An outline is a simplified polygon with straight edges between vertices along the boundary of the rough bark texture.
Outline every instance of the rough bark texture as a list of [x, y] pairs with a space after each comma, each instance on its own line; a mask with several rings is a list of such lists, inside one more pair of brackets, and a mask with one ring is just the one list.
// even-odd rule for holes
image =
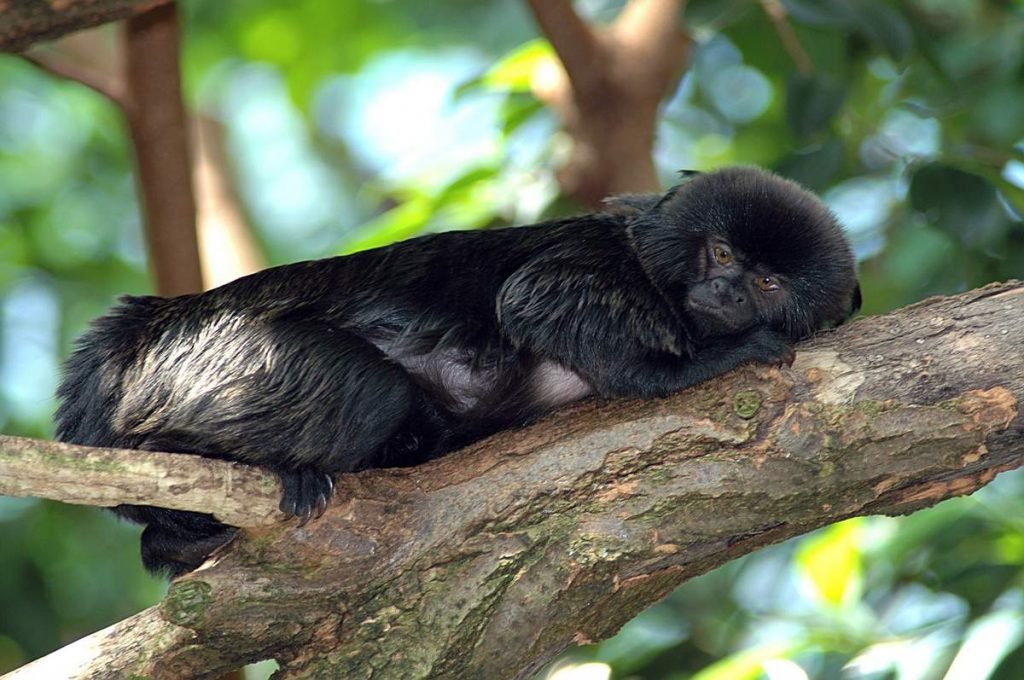
[[278, 511], [281, 488], [276, 478], [256, 468], [192, 456], [170, 456], [160, 453], [79, 447], [60, 443], [0, 435], [0, 495], [49, 498], [71, 503], [105, 507], [134, 502], [175, 509], [211, 512], [220, 520], [232, 525], [250, 527], [277, 524], [286, 517]]
[[[868, 318], [802, 345], [792, 369], [748, 367], [665, 400], [580, 404], [525, 430], [508, 432], [420, 468], [342, 476], [335, 502], [320, 521], [252, 529], [204, 568], [175, 582], [159, 607], [139, 615], [147, 627], [97, 635], [104, 658], [86, 662], [74, 677], [207, 678], [243, 662], [276, 656], [286, 677], [489, 679], [525, 678], [570, 643], [603, 639], [683, 581], [757, 548], [850, 516], [906, 513], [983, 486], [999, 472], [1021, 465], [1024, 428], [1018, 409], [1024, 393], [1024, 285], [1012, 281], [949, 298], [936, 298], [885, 316]], [[26, 669], [50, 678], [48, 663], [66, 662], [59, 652]]]
[[21, 51], [36, 42], [55, 39], [70, 32], [129, 17], [135, 14], [170, 2], [172, 0], [0, 0], [0, 51]]

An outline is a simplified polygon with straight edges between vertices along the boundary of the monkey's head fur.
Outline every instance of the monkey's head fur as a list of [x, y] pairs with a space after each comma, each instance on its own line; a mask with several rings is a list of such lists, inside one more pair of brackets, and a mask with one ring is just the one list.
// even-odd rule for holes
[[819, 330], [840, 324], [860, 308], [860, 294], [852, 251], [838, 223], [826, 206], [814, 195], [796, 183], [756, 168], [736, 167], [704, 174], [696, 174], [658, 199], [638, 208], [629, 227], [630, 239], [649, 277], [677, 310], [697, 341], [737, 333], [756, 326], [769, 326], [798, 341]]

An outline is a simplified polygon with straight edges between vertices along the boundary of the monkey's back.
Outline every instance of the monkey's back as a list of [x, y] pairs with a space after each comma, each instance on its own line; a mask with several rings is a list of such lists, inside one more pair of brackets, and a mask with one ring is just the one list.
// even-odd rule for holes
[[[622, 228], [619, 219], [596, 217], [489, 231], [441, 233], [347, 256], [290, 264], [263, 270], [204, 293], [173, 298], [126, 297], [83, 336], [66, 366], [56, 418], [58, 439], [86, 445], [135, 448], [156, 433], [168, 434], [175, 448], [231, 458], [232, 440], [250, 438], [254, 420], [252, 409], [276, 409], [281, 390], [299, 390], [289, 368], [301, 362], [287, 329], [312, 324], [363, 340], [410, 373], [444, 412], [457, 414], [462, 431], [453, 436], [458, 444], [517, 421], [524, 421], [536, 415], [525, 380], [532, 370], [549, 378], [553, 371], [509, 344], [500, 331], [494, 302], [505, 279], [554, 243], [597, 241]], [[573, 385], [567, 393], [585, 395], [585, 386]], [[206, 432], [217, 432], [212, 442]]]

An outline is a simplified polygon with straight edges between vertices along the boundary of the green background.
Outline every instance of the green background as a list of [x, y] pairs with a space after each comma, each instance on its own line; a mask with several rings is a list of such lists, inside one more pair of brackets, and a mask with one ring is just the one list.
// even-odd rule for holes
[[[759, 4], [751, 0], [690, 1], [685, 21], [696, 39], [689, 70], [662, 113], [655, 156], [663, 183], [672, 183], [675, 171], [744, 162], [772, 167], [820, 193], [846, 225], [860, 263], [866, 315], [1024, 274], [1024, 14], [1020, 2], [989, 0], [789, 0], [782, 3], [814, 71], [801, 77]], [[269, 264], [349, 252], [430, 231], [523, 223], [580, 210], [558, 196], [555, 159], [564, 146], [555, 117], [530, 94], [529, 75], [550, 53], [520, 2], [350, 2], [238, 0], [183, 3], [184, 75], [189, 108], [222, 124], [232, 173], [245, 215]], [[859, 518], [759, 552], [689, 583], [601, 645], [571, 651], [554, 671], [560, 680], [614, 678], [716, 679], [889, 678], [904, 680], [1016, 680], [1024, 676], [1024, 476], [1010, 473], [979, 493], [905, 518]], [[77, 335], [120, 294], [150, 292], [125, 128], [116, 108], [88, 88], [49, 76], [14, 55], [0, 57], [0, 427], [4, 433], [49, 438], [59, 366]], [[27, 499], [0, 498], [0, 673], [157, 602], [165, 585], [143, 573], [137, 557], [137, 530], [98, 510]], [[612, 20], [619, 4], [594, 0], [576, 5], [592, 21]]]

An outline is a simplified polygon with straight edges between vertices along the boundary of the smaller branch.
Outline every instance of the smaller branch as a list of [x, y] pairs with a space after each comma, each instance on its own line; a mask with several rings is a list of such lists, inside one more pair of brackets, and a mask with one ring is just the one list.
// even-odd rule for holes
[[760, 5], [773, 24], [775, 30], [784, 48], [794, 62], [798, 72], [802, 75], [810, 75], [814, 70], [812, 61], [797, 37], [789, 20], [785, 9], [779, 0], [759, 0]]
[[36, 0], [8, 0], [0, 3], [0, 51], [13, 52], [24, 50], [34, 43], [58, 38], [64, 35], [127, 17], [166, 3], [172, 0], [67, 0], [43, 2]]
[[274, 474], [258, 468], [191, 455], [88, 447], [0, 435], [0, 495], [42, 497], [77, 504], [111, 507], [122, 504], [141, 504], [213, 514], [217, 519], [234, 526], [250, 527], [272, 525], [284, 520], [285, 516], [277, 509], [281, 488]]
[[684, 67], [689, 43], [680, 23], [680, 17], [685, 7], [685, 0], [630, 0], [615, 21], [613, 29], [616, 40], [628, 53], [628, 58], [635, 60], [637, 66], [647, 69], [648, 78], [666, 84], [676, 81], [679, 71]]
[[[161, 615], [159, 607], [152, 607], [133, 616], [78, 640], [3, 676], [5, 680], [32, 680], [42, 678], [89, 678], [164, 677], [170, 663], [179, 663], [180, 650], [196, 643], [195, 631], [167, 621]], [[175, 677], [195, 677], [182, 674]]]
[[596, 34], [575, 11], [570, 0], [526, 0], [539, 26], [558, 56], [574, 89], [579, 92], [591, 90], [599, 80], [602, 70], [595, 62], [601, 55]]
[[97, 71], [82, 67], [58, 55], [46, 55], [35, 53], [19, 54], [24, 60], [57, 77], [76, 82], [95, 91], [119, 107], [123, 112], [127, 111], [128, 101], [123, 82], [118, 79]]
[[150, 257], [159, 294], [169, 296], [199, 292], [203, 287], [196, 224], [196, 213], [189, 148], [188, 124], [181, 96], [178, 23], [175, 4], [168, 4], [132, 18], [127, 23], [124, 37], [126, 78], [131, 104], [127, 118], [132, 139]]
[[223, 128], [216, 120], [202, 114], [193, 117], [195, 171], [194, 178], [197, 206], [197, 221], [203, 280], [208, 287], [215, 287], [263, 268], [267, 265], [262, 253], [239, 206], [240, 202], [234, 188], [223, 143]]

